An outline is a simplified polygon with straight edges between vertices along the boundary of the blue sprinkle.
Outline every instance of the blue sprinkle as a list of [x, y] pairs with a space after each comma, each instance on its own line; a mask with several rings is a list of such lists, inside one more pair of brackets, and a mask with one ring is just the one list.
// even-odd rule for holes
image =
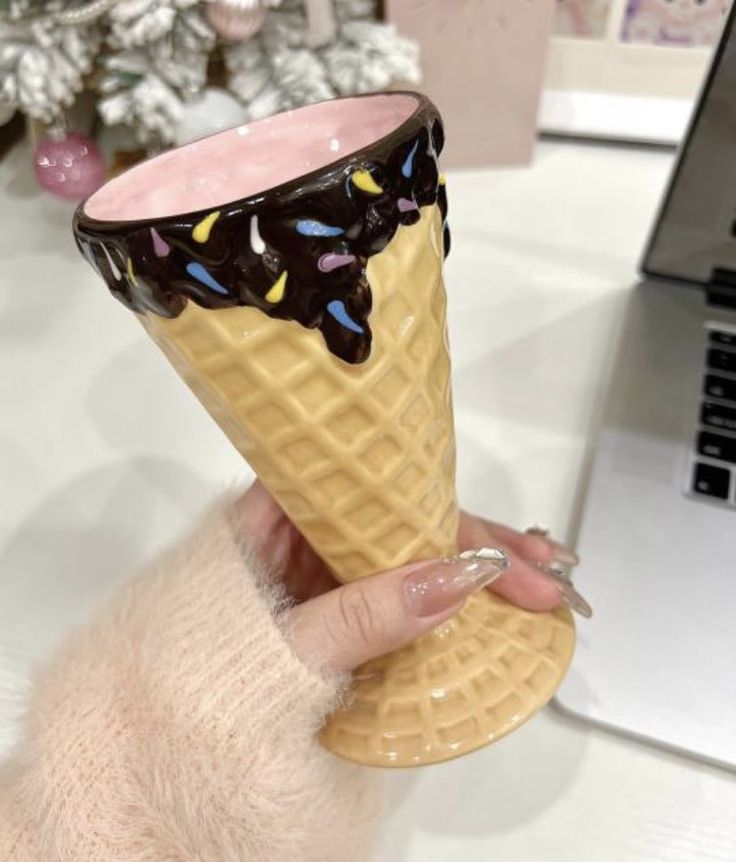
[[344, 230], [338, 227], [327, 225], [315, 220], [301, 220], [297, 222], [296, 228], [299, 233], [306, 236], [335, 237], [343, 234]]
[[228, 291], [214, 279], [204, 267], [203, 265], [197, 262], [192, 262], [186, 265], [187, 272], [193, 277], [209, 288], [216, 292], [224, 295], [228, 295]]
[[414, 164], [414, 159], [420, 142], [417, 139], [411, 151], [404, 162], [402, 168], [402, 173], [405, 178], [410, 178], [413, 172]]
[[360, 334], [364, 334], [364, 329], [355, 322], [349, 315], [342, 300], [334, 300], [327, 304], [327, 311], [342, 325], [346, 328], [356, 333]]

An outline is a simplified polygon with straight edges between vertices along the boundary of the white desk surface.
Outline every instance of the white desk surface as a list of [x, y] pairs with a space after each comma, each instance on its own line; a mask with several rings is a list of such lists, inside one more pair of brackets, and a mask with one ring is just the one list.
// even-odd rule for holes
[[[172, 539], [219, 490], [250, 475], [238, 457], [124, 308], [113, 302], [70, 240], [71, 207], [36, 191], [27, 166], [28, 152], [16, 149], [0, 166], [0, 561], [0, 698], [16, 688], [16, 679], [31, 660], [46, 654], [70, 625], [134, 567]], [[465, 505], [521, 527], [535, 521], [547, 522], [561, 538], [573, 535], [606, 374], [638, 256], [673, 157], [669, 152], [545, 141], [532, 169], [452, 173], [448, 181], [455, 248], [447, 262], [459, 453], [458, 488]], [[466, 758], [426, 770], [388, 775], [393, 803], [379, 855], [382, 862], [665, 862], [732, 862], [736, 857], [736, 781], [725, 773], [571, 721], [550, 709], [504, 741]], [[12, 737], [12, 709], [0, 716], [0, 736]], [[596, 577], [582, 566], [578, 584]]]

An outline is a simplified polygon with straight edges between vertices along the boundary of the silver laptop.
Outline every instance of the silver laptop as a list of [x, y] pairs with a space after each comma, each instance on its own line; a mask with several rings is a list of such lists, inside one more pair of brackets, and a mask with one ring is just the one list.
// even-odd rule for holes
[[595, 722], [736, 770], [736, 5], [728, 20], [641, 265], [644, 282], [632, 292], [577, 540], [583, 563], [581, 582], [596, 611], [593, 621], [580, 626], [579, 646], [573, 667], [557, 698], [559, 706]]

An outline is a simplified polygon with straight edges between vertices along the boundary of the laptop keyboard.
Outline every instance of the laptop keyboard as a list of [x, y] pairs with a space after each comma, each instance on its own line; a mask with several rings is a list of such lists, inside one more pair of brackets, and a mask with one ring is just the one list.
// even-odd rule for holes
[[696, 449], [697, 455], [693, 470], [692, 483], [692, 493], [736, 506], [736, 332], [711, 329], [708, 334], [709, 340], [700, 413], [700, 429], [698, 433]]

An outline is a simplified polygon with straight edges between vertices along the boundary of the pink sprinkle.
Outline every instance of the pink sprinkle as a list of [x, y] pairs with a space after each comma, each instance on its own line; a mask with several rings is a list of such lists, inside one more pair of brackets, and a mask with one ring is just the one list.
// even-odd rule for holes
[[329, 253], [323, 255], [319, 258], [318, 265], [319, 270], [323, 272], [330, 272], [340, 267], [345, 266], [356, 260], [355, 256], [351, 254], [339, 254]]
[[170, 246], [165, 242], [154, 228], [150, 228], [154, 251], [157, 257], [166, 257], [170, 252]]
[[403, 197], [398, 199], [398, 207], [401, 213], [413, 211], [418, 209], [417, 203], [413, 200], [408, 199]]

